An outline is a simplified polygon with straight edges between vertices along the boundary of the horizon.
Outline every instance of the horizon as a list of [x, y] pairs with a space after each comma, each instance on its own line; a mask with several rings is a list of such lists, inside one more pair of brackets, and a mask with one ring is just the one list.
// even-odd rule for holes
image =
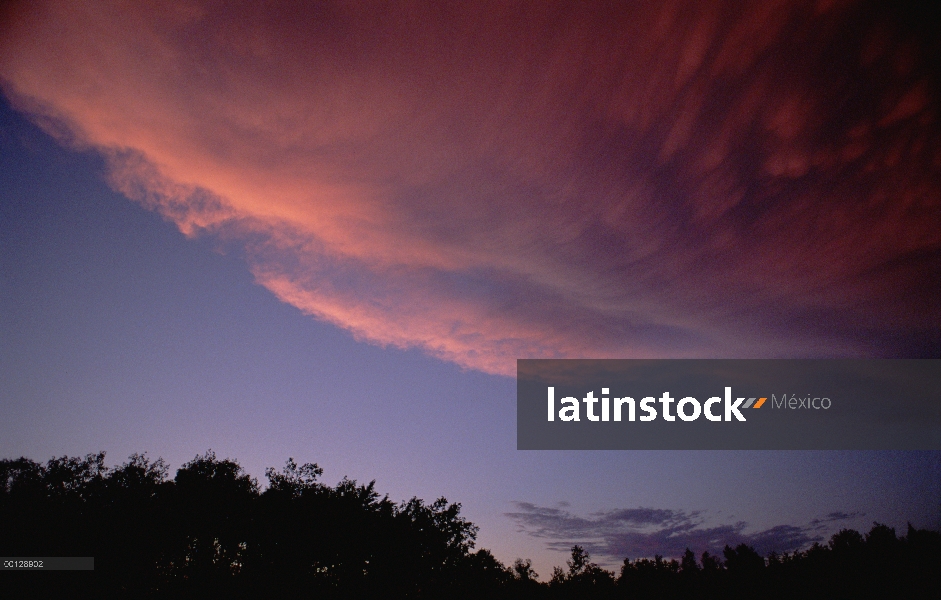
[[[415, 506], [444, 511], [449, 521], [460, 525], [469, 552], [492, 556], [489, 549], [475, 544], [479, 528], [460, 514], [461, 504], [442, 497], [431, 501], [415, 497], [396, 502], [375, 488], [375, 481], [359, 482], [345, 477], [334, 486], [319, 479], [324, 469], [315, 463], [298, 463], [291, 457], [280, 470], [273, 467], [265, 470], [266, 484], [231, 459], [219, 457], [210, 449], [184, 464], [171, 476], [172, 469], [161, 457], [153, 458], [144, 453], [133, 453], [123, 464], [106, 465], [106, 451], [73, 457], [54, 457], [45, 463], [23, 457], [13, 460], [0, 459], [6, 477], [6, 491], [22, 501], [24, 491], [31, 486], [62, 485], [63, 469], [74, 477], [61, 491], [83, 498], [89, 492], [86, 502], [121, 505], [140, 491], [135, 485], [145, 485], [150, 499], [159, 503], [175, 496], [167, 490], [181, 486], [191, 490], [195, 482], [219, 486], [215, 494], [232, 494], [257, 499], [268, 497], [297, 501], [309, 493], [325, 499], [343, 490], [357, 489], [370, 494], [378, 505], [391, 503], [393, 514], [401, 514]], [[722, 555], [758, 556], [765, 560], [765, 566], [800, 559], [816, 560], [813, 553], [820, 548], [841, 551], [849, 539], [867, 543], [874, 534], [874, 544], [884, 543], [883, 534], [890, 534], [900, 540], [912, 541], [913, 532], [932, 533], [931, 529], [919, 529], [908, 522], [905, 533], [897, 533], [896, 528], [874, 521], [871, 530], [863, 535], [851, 528], [842, 528], [830, 536], [805, 539], [803, 544], [781, 552], [773, 546], [761, 546], [772, 540], [759, 538], [722, 539], [723, 547], [716, 547], [716, 540], [699, 539], [703, 546], [694, 549], [689, 545], [651, 554], [623, 558], [620, 562], [594, 561], [584, 545], [575, 543], [570, 549], [572, 560], [565, 563], [572, 570], [577, 552], [588, 568], [605, 570], [615, 577], [624, 577], [623, 570], [630, 566], [643, 569], [642, 563], [675, 563], [675, 567], [693, 557], [693, 570], [707, 568], [706, 562], [718, 560], [716, 568], [735, 568], [722, 562]], [[516, 570], [518, 564], [526, 564], [527, 576], [517, 571], [517, 576], [547, 583], [549, 578], [540, 576], [532, 567], [531, 558], [517, 558], [513, 564], [498, 562], [503, 568]], [[853, 515], [833, 513], [825, 521], [841, 521]], [[643, 513], [649, 518], [654, 509], [638, 509], [628, 512]], [[553, 579], [564, 570], [556, 564], [552, 569]], [[237, 481], [247, 481], [249, 486], [225, 487]], [[137, 505], [136, 510], [152, 510], [153, 506]], [[916, 544], [927, 543], [931, 538], [922, 536]], [[230, 496], [224, 505], [238, 500]], [[51, 503], [46, 510], [57, 506]], [[129, 471], [138, 473], [128, 477]], [[38, 499], [30, 496], [30, 503]], [[449, 506], [456, 509], [452, 515]], [[124, 496], [113, 494], [123, 491]]]

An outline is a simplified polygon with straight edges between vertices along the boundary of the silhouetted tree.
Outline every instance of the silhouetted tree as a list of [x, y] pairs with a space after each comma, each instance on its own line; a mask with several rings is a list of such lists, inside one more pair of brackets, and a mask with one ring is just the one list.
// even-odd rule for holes
[[380, 598], [603, 599], [711, 600], [760, 597], [768, 599], [860, 599], [896, 597], [935, 600], [941, 587], [941, 533], [909, 527], [902, 538], [892, 528], [877, 522], [867, 534], [845, 529], [805, 550], [764, 558], [747, 545], [725, 546], [722, 559], [704, 551], [698, 564], [689, 547], [678, 560], [661, 557], [624, 560], [618, 576], [595, 564], [583, 546], [574, 544], [565, 570], [556, 566], [548, 583], [540, 583], [530, 561], [518, 560], [508, 569], [486, 549], [475, 550], [477, 527], [460, 516], [461, 505], [440, 498], [429, 504], [415, 497], [398, 505], [376, 491], [374, 481], [364, 485], [345, 478], [334, 487], [318, 481], [323, 471], [315, 464], [288, 460], [282, 470], [267, 469], [265, 491], [234, 460], [220, 459], [210, 451], [183, 465], [170, 480], [166, 463], [137, 453], [113, 470], [104, 465], [105, 452], [78, 457], [58, 457], [41, 464], [28, 459], [0, 460], [0, 556], [94, 556], [95, 572], [5, 573], [0, 584], [1, 597], [140, 598], [236, 598], [313, 597], [331, 599]]
[[591, 561], [589, 553], [580, 545], [574, 545], [571, 550], [571, 558], [566, 561], [568, 570], [555, 569], [549, 586], [556, 598], [609, 598], [615, 587], [614, 575]]
[[538, 580], [538, 575], [532, 567], [532, 560], [517, 558], [512, 565], [512, 573], [514, 578], [508, 587], [511, 592], [508, 597], [516, 598], [523, 600], [534, 599], [543, 597], [543, 587]]

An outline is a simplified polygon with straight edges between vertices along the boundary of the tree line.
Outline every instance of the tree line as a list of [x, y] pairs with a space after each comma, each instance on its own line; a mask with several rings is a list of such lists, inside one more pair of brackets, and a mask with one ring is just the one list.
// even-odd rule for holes
[[171, 598], [369, 598], [672, 599], [941, 597], [941, 533], [911, 528], [900, 538], [893, 529], [878, 523], [865, 535], [852, 530], [839, 531], [826, 545], [816, 544], [804, 551], [763, 557], [746, 545], [725, 548], [721, 555], [694, 554], [689, 548], [680, 560], [659, 557], [624, 560], [618, 573], [599, 567], [581, 546], [574, 546], [565, 568], [556, 567], [547, 582], [540, 581], [530, 561], [519, 559], [507, 567], [485, 549], [474, 549], [478, 528], [460, 515], [461, 505], [441, 498], [429, 503], [418, 498], [396, 503], [376, 492], [374, 484], [345, 479], [332, 487], [321, 482], [322, 468], [289, 459], [281, 470], [267, 469], [264, 489], [233, 460], [218, 458], [210, 451], [183, 465], [171, 480], [166, 462], [137, 453], [115, 468], [104, 466], [105, 453], [51, 459], [43, 464], [24, 458], [0, 461], [0, 556], [94, 556], [95, 571], [7, 572], [0, 577], [0, 597]]

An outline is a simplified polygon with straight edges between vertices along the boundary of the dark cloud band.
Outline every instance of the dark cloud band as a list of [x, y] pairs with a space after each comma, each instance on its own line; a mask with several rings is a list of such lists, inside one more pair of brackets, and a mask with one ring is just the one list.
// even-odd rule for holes
[[533, 537], [544, 539], [548, 548], [568, 553], [573, 544], [580, 544], [594, 555], [611, 564], [617, 564], [625, 558], [651, 558], [656, 555], [679, 558], [688, 547], [698, 553], [706, 551], [717, 554], [727, 545], [734, 547], [744, 543], [756, 549], [763, 556], [773, 551], [780, 553], [798, 550], [824, 539], [824, 534], [837, 523], [859, 517], [860, 513], [833, 512], [822, 519], [816, 519], [805, 525], [780, 525], [752, 532], [746, 522], [741, 521], [730, 524], [709, 524], [706, 515], [701, 511], [690, 511], [648, 508], [619, 509], [595, 513], [587, 517], [581, 517], [563, 509], [540, 506], [525, 502], [515, 502], [516, 511], [505, 514], [524, 532]]

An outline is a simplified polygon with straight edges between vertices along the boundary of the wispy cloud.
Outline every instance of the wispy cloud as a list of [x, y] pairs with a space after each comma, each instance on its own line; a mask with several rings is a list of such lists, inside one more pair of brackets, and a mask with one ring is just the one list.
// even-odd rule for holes
[[858, 517], [860, 513], [831, 513], [822, 519], [816, 519], [805, 525], [792, 525], [784, 524], [762, 530], [752, 530], [744, 520], [726, 524], [712, 524], [704, 512], [649, 508], [618, 509], [594, 513], [584, 518], [561, 508], [544, 507], [525, 502], [515, 502], [516, 511], [505, 514], [524, 532], [533, 537], [545, 539], [548, 548], [568, 553], [573, 544], [580, 544], [604, 564], [617, 564], [625, 558], [635, 559], [655, 556], [680, 557], [688, 547], [698, 554], [704, 551], [719, 552], [727, 545], [734, 547], [743, 543], [753, 547], [764, 556], [773, 551], [780, 553], [797, 550], [824, 539], [825, 535], [836, 523]]
[[810, 521], [810, 525], [811, 525], [818, 529], [822, 529], [828, 527], [828, 524], [847, 520], [863, 516], [863, 513], [855, 512], [850, 513], [839, 511], [828, 513], [825, 517], [820, 518], [816, 518]]
[[222, 236], [243, 245], [256, 280], [284, 301], [373, 343], [416, 348], [466, 367], [511, 375], [518, 357], [609, 357], [929, 355], [937, 350], [941, 321], [936, 294], [939, 248], [939, 86], [920, 39], [890, 14], [873, 14], [851, 2], [659, 3], [614, 7], [606, 3], [330, 3], [226, 4], [176, 1], [132, 4], [31, 2], [5, 9], [0, 35], [0, 81], [6, 94], [62, 140], [97, 149], [109, 159], [112, 186], [170, 219], [185, 233]]

